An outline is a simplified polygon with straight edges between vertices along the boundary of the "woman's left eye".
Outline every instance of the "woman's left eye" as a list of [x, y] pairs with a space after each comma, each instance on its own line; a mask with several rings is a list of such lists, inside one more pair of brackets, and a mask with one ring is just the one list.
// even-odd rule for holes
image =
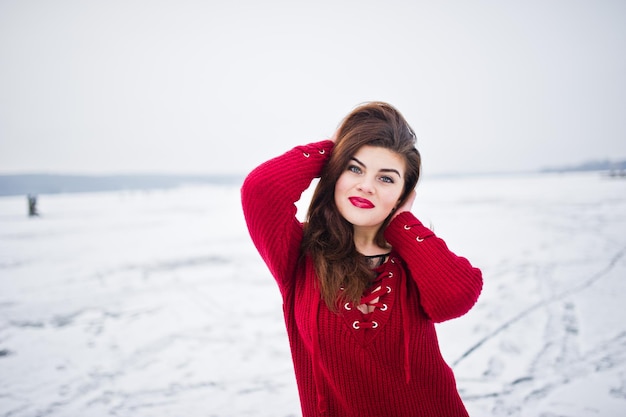
[[387, 176], [382, 176], [381, 178], [380, 176], [381, 181], [385, 182], [386, 183], [394, 183], [394, 181], [391, 177]]

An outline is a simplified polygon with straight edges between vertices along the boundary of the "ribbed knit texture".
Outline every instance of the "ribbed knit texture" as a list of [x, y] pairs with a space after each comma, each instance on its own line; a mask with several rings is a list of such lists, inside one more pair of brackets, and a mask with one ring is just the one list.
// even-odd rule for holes
[[[323, 416], [340, 417], [456, 417], [468, 416], [457, 391], [453, 374], [441, 356], [433, 323], [461, 316], [475, 304], [482, 287], [481, 273], [466, 260], [451, 253], [446, 245], [409, 212], [400, 213], [387, 228], [385, 235], [393, 250], [388, 261], [377, 269], [382, 284], [388, 292], [379, 299], [387, 308], [376, 308], [372, 314], [364, 315], [351, 305], [344, 305], [339, 314], [329, 311], [315, 286], [317, 278], [310, 258], [300, 263], [300, 246], [303, 234], [302, 225], [296, 218], [295, 203], [314, 178], [319, 175], [332, 150], [332, 141], [323, 141], [296, 148], [263, 164], [250, 173], [242, 187], [242, 203], [251, 238], [276, 281], [283, 298], [284, 314], [299, 391], [303, 417]], [[376, 328], [365, 328], [372, 323], [376, 321]]]

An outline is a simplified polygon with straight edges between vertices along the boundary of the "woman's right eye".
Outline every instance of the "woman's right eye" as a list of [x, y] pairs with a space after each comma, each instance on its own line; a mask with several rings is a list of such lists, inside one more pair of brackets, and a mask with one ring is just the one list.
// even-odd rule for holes
[[348, 167], [348, 171], [359, 174], [360, 172], [361, 174], [361, 170], [358, 166], [354, 165], [349, 165]]

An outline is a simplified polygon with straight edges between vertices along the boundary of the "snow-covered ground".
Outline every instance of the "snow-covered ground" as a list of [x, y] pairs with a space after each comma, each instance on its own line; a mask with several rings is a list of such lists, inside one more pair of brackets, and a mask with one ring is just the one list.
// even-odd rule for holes
[[[277, 288], [248, 238], [239, 203], [238, 188], [201, 186], [162, 191], [39, 196], [40, 218], [27, 218], [26, 197], [0, 197], [0, 416], [23, 417], [39, 416], [278, 417], [301, 415]], [[626, 181], [588, 173], [426, 179], [420, 184], [414, 212], [455, 250], [483, 270], [485, 286], [478, 304], [465, 317], [438, 326], [442, 352], [455, 371], [460, 391], [472, 416], [626, 416]]]

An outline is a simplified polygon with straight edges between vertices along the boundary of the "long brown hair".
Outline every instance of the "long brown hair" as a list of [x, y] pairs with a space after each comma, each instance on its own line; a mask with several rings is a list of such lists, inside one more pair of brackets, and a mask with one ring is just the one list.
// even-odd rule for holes
[[[343, 120], [337, 132], [336, 142], [330, 158], [323, 170], [309, 207], [302, 245], [302, 253], [312, 258], [319, 280], [318, 284], [323, 299], [331, 310], [335, 312], [339, 302], [349, 301], [357, 304], [373, 277], [373, 272], [363, 256], [358, 253], [354, 243], [353, 226], [341, 216], [335, 203], [334, 192], [337, 180], [347, 167], [350, 160], [362, 146], [367, 145], [386, 148], [402, 156], [406, 163], [405, 182], [399, 205], [403, 203], [415, 187], [419, 178], [421, 165], [421, 156], [415, 147], [416, 141], [414, 132], [401, 114], [391, 105], [381, 102], [370, 102], [358, 106]], [[383, 223], [376, 236], [376, 243], [381, 247], [389, 247], [384, 238], [383, 233], [391, 218], [391, 214]]]

